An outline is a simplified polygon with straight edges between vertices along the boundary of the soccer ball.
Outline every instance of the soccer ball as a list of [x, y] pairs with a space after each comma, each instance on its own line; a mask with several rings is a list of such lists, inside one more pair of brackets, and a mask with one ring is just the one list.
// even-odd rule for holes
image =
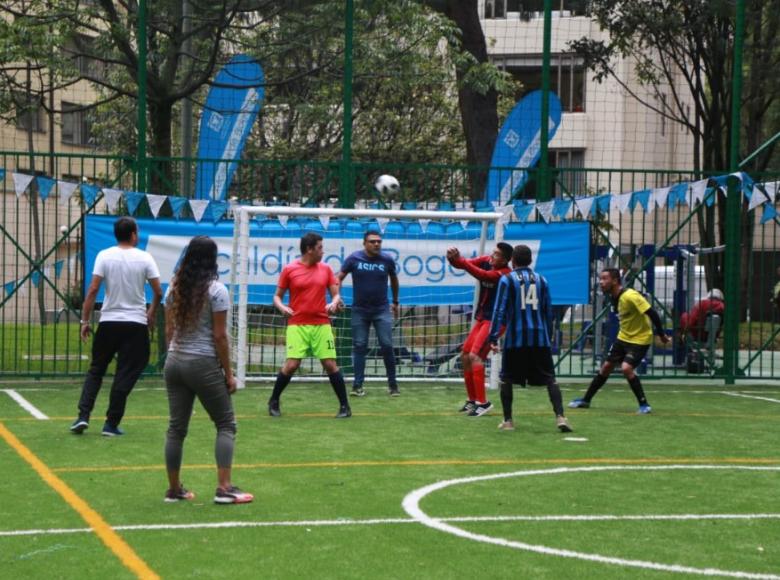
[[374, 185], [376, 190], [383, 195], [396, 194], [400, 189], [400, 185], [397, 179], [390, 175], [385, 174], [378, 177]]

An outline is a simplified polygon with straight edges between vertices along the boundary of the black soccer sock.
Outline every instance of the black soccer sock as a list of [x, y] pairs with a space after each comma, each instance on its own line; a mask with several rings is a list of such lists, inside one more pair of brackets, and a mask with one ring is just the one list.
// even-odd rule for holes
[[348, 407], [348, 401], [346, 387], [342, 372], [340, 370], [328, 375], [329, 380], [334, 391], [337, 396], [342, 407]]
[[562, 396], [559, 386], [554, 379], [550, 379], [547, 385], [548, 396], [556, 416], [563, 416], [564, 414]]
[[512, 421], [513, 388], [512, 382], [502, 381], [500, 384], [500, 398], [502, 406], [504, 418], [505, 421]]
[[631, 379], [628, 379], [628, 383], [636, 398], [640, 406], [648, 404], [641, 382], [638, 376], [634, 375]]
[[597, 373], [594, 377], [585, 394], [583, 398], [584, 401], [589, 402], [591, 401], [601, 387], [607, 382], [607, 378], [599, 373]]
[[292, 376], [288, 376], [284, 374], [280, 371], [277, 375], [272, 394], [270, 400], [278, 401], [282, 393], [287, 386], [291, 380]]

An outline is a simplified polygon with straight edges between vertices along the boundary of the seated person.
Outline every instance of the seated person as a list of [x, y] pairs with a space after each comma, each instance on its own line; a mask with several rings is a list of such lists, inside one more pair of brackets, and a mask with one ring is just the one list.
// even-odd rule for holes
[[713, 315], [717, 315], [723, 318], [725, 307], [723, 293], [718, 289], [712, 289], [704, 299], [696, 303], [690, 312], [683, 313], [680, 322], [680, 327], [683, 334], [687, 334], [697, 341], [704, 341], [707, 337], [707, 328], [706, 321], [708, 316]]

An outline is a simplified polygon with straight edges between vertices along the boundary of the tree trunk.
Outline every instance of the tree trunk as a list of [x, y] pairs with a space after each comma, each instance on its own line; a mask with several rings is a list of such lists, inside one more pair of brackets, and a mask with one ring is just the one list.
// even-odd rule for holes
[[151, 151], [154, 161], [150, 166], [150, 174], [148, 178], [149, 192], [157, 194], [172, 194], [176, 193], [170, 158], [172, 149], [172, 132], [173, 102], [166, 101], [162, 103], [150, 103]]

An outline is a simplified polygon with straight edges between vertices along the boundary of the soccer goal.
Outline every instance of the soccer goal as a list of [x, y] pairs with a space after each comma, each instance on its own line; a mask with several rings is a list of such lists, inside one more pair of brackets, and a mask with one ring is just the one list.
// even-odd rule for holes
[[[299, 244], [302, 234], [313, 232], [323, 236], [324, 262], [338, 274], [345, 259], [353, 252], [363, 250], [363, 233], [370, 231], [382, 233], [383, 251], [394, 258], [400, 285], [400, 311], [393, 328], [393, 344], [399, 381], [461, 379], [459, 352], [472, 323], [476, 296], [475, 279], [462, 270], [452, 268], [446, 258], [446, 250], [454, 245], [465, 258], [490, 254], [503, 236], [504, 214], [497, 212], [299, 208], [275, 206], [237, 206], [234, 210], [234, 233], [231, 259], [230, 284], [234, 306], [229, 321], [238, 382], [242, 386], [248, 381], [273, 379], [286, 358], [286, 320], [271, 304], [282, 267], [300, 256]], [[348, 377], [352, 375], [352, 343], [350, 322], [352, 298], [352, 277], [348, 276], [343, 282], [342, 295], [347, 308], [332, 319], [339, 365]], [[366, 380], [386, 380], [384, 365], [372, 328], [366, 367]], [[296, 374], [298, 378], [322, 379], [323, 375], [319, 361], [306, 358]], [[497, 373], [494, 369], [490, 382], [497, 383]]]

